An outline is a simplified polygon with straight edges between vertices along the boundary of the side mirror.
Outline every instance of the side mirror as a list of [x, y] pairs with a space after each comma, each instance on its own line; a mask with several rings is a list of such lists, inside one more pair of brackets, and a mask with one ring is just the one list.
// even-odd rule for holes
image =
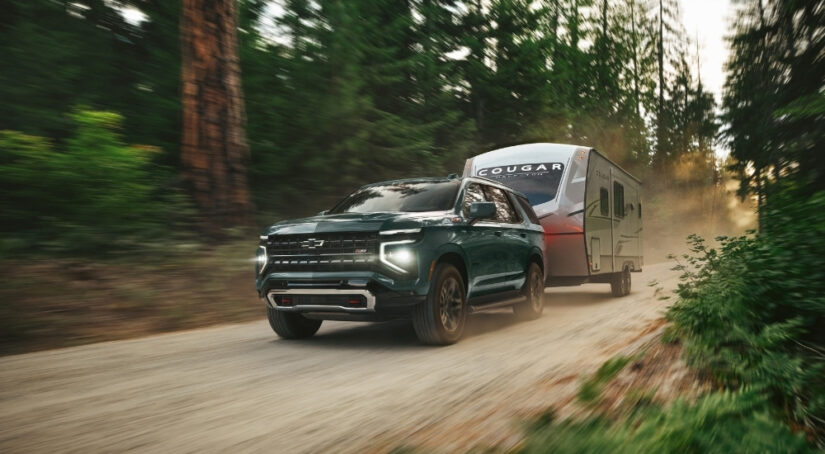
[[469, 214], [472, 222], [477, 221], [475, 220], [490, 218], [494, 216], [496, 212], [496, 204], [493, 202], [474, 202], [470, 204]]
[[317, 216], [325, 216], [328, 212], [328, 210], [325, 210], [318, 212]]

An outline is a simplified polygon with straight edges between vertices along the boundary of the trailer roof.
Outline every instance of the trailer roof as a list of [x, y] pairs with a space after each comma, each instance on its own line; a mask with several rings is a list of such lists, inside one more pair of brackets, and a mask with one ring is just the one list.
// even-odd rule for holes
[[465, 169], [465, 175], [472, 170], [469, 167], [471, 161], [476, 168], [488, 165], [487, 161], [501, 162], [501, 155], [508, 155], [517, 156], [521, 159], [536, 159], [549, 153], [569, 157], [579, 150], [592, 151], [598, 154], [631, 178], [641, 184], [640, 180], [608, 158], [602, 153], [591, 147], [571, 144], [543, 143], [528, 143], [501, 148], [485, 152], [468, 159]]

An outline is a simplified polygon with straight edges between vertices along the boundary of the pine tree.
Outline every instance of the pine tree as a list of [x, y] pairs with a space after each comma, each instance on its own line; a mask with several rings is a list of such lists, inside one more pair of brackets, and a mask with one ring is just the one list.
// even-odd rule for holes
[[489, 21], [496, 25], [490, 28], [489, 38], [493, 44], [489, 55], [493, 71], [489, 86], [484, 90], [488, 93], [489, 123], [481, 132], [485, 142], [497, 145], [511, 144], [525, 141], [540, 140], [543, 135], [539, 125], [547, 113], [548, 81], [549, 73], [546, 68], [547, 54], [547, 38], [536, 31], [546, 12], [544, 8], [532, 8], [531, 3], [525, 0], [498, 0], [490, 3]]
[[413, 7], [421, 18], [416, 25], [416, 43], [420, 48], [413, 58], [413, 79], [418, 88], [418, 99], [414, 100], [412, 115], [420, 119], [428, 127], [433, 138], [433, 152], [437, 160], [441, 162], [446, 172], [459, 172], [465, 160], [474, 150], [476, 129], [474, 122], [464, 114], [470, 103], [461, 69], [462, 63], [454, 53], [461, 51], [460, 24], [454, 21], [454, 13], [459, 7], [457, 0], [419, 0]]
[[737, 17], [738, 28], [731, 42], [732, 51], [727, 66], [728, 77], [725, 85], [724, 106], [724, 119], [730, 125], [725, 134], [734, 160], [733, 168], [741, 174], [740, 194], [755, 193], [760, 207], [764, 205], [774, 184], [786, 179], [798, 180], [801, 193], [806, 193], [825, 188], [825, 119], [825, 104], [821, 90], [825, 83], [825, 63], [820, 57], [825, 51], [825, 39], [819, 31], [825, 21], [825, 1], [791, 2], [777, 0], [757, 0], [740, 8]]
[[206, 2], [202, 0], [183, 0], [181, 19], [182, 64], [181, 68], [183, 120], [182, 149], [183, 177], [199, 210], [199, 222], [204, 232], [213, 237], [221, 237], [223, 228], [249, 224], [251, 208], [247, 179], [248, 147], [245, 134], [245, 116], [238, 55], [236, 3], [232, 0]]
[[667, 123], [669, 114], [666, 110], [665, 103], [665, 95], [668, 83], [666, 72], [667, 63], [677, 63], [678, 55], [678, 49], [674, 49], [673, 44], [678, 44], [682, 41], [678, 23], [678, 0], [658, 0], [658, 6], [655, 10], [657, 28], [656, 33], [657, 59], [657, 70], [658, 74], [657, 89], [656, 120], [656, 147], [653, 162], [654, 166], [664, 165], [670, 157], [673, 150], [668, 147], [667, 131], [669, 127]]

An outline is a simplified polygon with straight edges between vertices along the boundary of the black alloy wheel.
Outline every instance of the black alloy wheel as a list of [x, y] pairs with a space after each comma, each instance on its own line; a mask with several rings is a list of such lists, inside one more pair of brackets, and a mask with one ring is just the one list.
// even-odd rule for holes
[[417, 335], [423, 343], [433, 345], [446, 345], [454, 343], [459, 340], [463, 333], [468, 314], [464, 283], [461, 275], [453, 265], [442, 263], [436, 267], [430, 289], [426, 301], [415, 307], [413, 311], [413, 324]]

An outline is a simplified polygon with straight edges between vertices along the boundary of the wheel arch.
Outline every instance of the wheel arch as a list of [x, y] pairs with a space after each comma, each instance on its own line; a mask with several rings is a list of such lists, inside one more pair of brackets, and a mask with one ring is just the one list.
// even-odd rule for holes
[[[434, 270], [435, 266], [441, 263], [448, 263], [454, 266], [459, 272], [461, 274], [465, 289], [465, 292], [469, 292], [470, 285], [469, 276], [469, 270], [467, 266], [466, 256], [460, 248], [454, 245], [447, 245], [447, 247], [439, 249], [437, 257], [433, 262], [433, 266], [431, 266], [430, 273]], [[432, 275], [427, 277], [431, 279]]]
[[542, 273], [546, 279], [547, 274], [547, 270], [545, 268], [544, 258], [542, 253], [540, 249], [534, 248], [530, 253], [525, 267], [529, 267], [530, 263], [536, 263], [542, 271]]
[[623, 273], [626, 268], [629, 271], [634, 271], [635, 269], [635, 265], [633, 261], [631, 260], [626, 260], [624, 261], [623, 261], [621, 270]]

